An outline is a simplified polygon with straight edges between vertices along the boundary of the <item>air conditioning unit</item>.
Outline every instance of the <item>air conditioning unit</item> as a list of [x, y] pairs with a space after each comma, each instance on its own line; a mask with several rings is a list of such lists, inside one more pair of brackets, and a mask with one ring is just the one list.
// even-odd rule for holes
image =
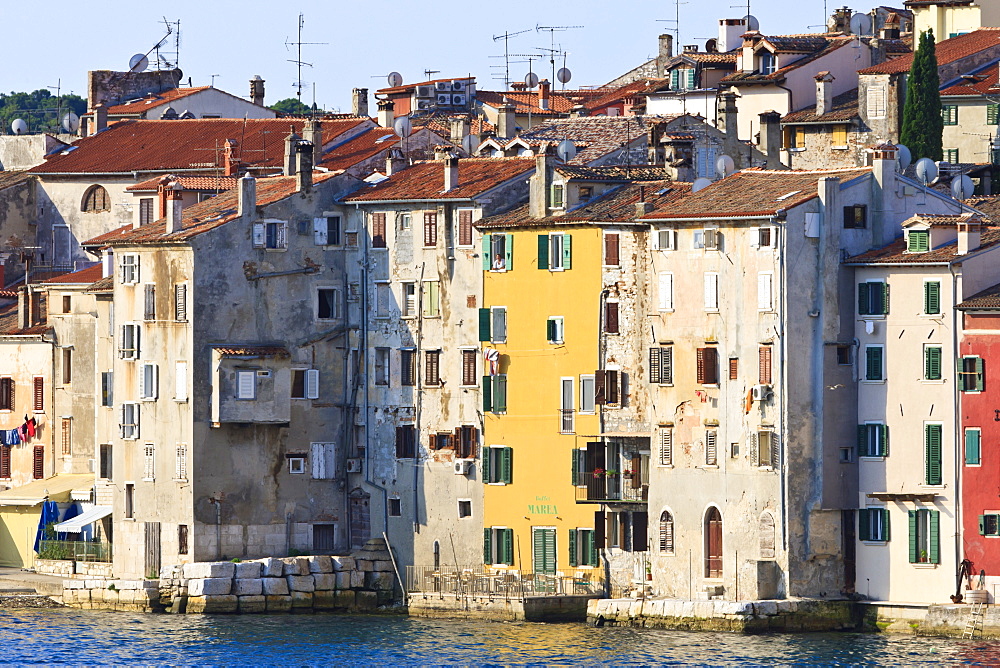
[[419, 98], [432, 98], [435, 94], [434, 87], [430, 85], [422, 85], [416, 87], [416, 96]]
[[453, 81], [450, 89], [454, 92], [464, 92], [467, 84], [463, 81]]
[[346, 473], [362, 473], [362, 460], [359, 458], [350, 458], [346, 460]]
[[771, 398], [773, 394], [771, 385], [756, 385], [752, 387], [752, 399], [755, 401], [764, 401]]
[[459, 459], [454, 461], [453, 466], [453, 472], [457, 475], [468, 475], [471, 471], [473, 462], [469, 459]]
[[452, 88], [451, 87], [451, 82], [447, 81], [441, 81], [436, 83], [436, 89], [439, 93], [442, 92], [451, 92]]
[[466, 104], [467, 96], [463, 94], [453, 94], [452, 97], [452, 104], [455, 106], [465, 106]]
[[435, 105], [434, 99], [421, 99], [417, 101], [417, 106], [418, 110], [424, 110], [433, 109]]
[[437, 96], [437, 102], [438, 106], [451, 106], [452, 102], [452, 96], [449, 94], [440, 94], [440, 92]]

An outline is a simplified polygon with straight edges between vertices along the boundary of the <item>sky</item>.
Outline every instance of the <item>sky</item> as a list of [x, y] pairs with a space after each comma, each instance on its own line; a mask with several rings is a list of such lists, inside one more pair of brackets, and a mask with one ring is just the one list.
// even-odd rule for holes
[[[600, 86], [656, 55], [658, 34], [673, 30], [680, 9], [680, 44], [699, 44], [717, 34], [718, 19], [744, 17], [747, 7], [736, 0], [617, 0], [559, 2], [548, 0], [507, 0], [503, 2], [415, 2], [411, 0], [383, 0], [379, 2], [290, 2], [179, 0], [167, 3], [49, 0], [43, 8], [30, 2], [4, 2], [0, 10], [0, 45], [8, 65], [0, 76], [0, 92], [30, 91], [46, 87], [85, 96], [87, 70], [128, 70], [131, 55], [148, 52], [167, 32], [163, 22], [181, 20], [179, 66], [195, 86], [213, 84], [231, 93], [247, 98], [250, 78], [258, 74], [266, 80], [266, 104], [296, 95], [296, 47], [299, 13], [304, 16], [302, 59], [313, 67], [303, 67], [303, 101], [328, 110], [350, 111], [351, 90], [357, 86], [372, 91], [387, 86], [387, 73], [397, 70], [407, 83], [436, 78], [476, 76], [479, 89], [502, 89], [504, 42], [494, 36], [525, 31], [509, 39], [510, 54], [534, 54], [553, 45], [567, 52], [566, 65], [574, 74], [567, 88]], [[765, 34], [787, 34], [820, 31], [825, 22], [826, 0], [797, 0], [794, 13], [786, 2], [755, 0], [750, 7]], [[529, 66], [526, 58], [511, 57], [511, 80], [522, 80]], [[547, 55], [531, 67], [544, 78], [552, 78]], [[583, 26], [553, 32], [536, 29], [540, 27]], [[869, 11], [875, 3], [852, 6], [857, 11]], [[172, 34], [164, 51], [175, 51]], [[829, 2], [830, 13], [840, 3]], [[426, 77], [424, 70], [440, 71]]]

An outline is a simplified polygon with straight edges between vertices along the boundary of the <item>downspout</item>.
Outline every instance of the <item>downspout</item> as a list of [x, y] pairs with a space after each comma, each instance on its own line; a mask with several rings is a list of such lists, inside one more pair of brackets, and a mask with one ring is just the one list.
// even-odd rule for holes
[[[601, 289], [599, 301], [598, 328], [598, 351], [597, 370], [598, 374], [604, 369], [605, 359], [605, 338], [603, 334], [603, 328], [605, 324], [605, 305], [609, 291], [606, 287]], [[605, 434], [604, 409], [604, 402], [598, 404], [595, 400], [595, 409], [599, 422], [599, 436], [601, 445], [605, 443], [604, 439], [600, 434]], [[610, 573], [610, 562], [604, 557], [605, 594], [610, 595], [611, 578]], [[605, 540], [605, 545], [602, 556], [607, 554], [607, 544], [608, 540], [607, 527], [607, 520], [605, 515], [605, 525], [602, 532]], [[606, 512], [606, 504], [601, 504], [600, 509]], [[607, 395], [606, 382], [605, 383], [605, 400]], [[596, 388], [596, 377], [595, 379], [595, 390]]]
[[421, 434], [421, 420], [423, 392], [421, 366], [422, 339], [424, 280], [426, 262], [421, 264], [421, 270], [417, 293], [418, 298], [417, 307], [417, 331], [415, 357], [416, 375], [416, 387], [417, 397], [414, 414], [415, 439], [413, 494], [413, 503], [414, 533], [419, 533], [420, 520], [419, 513], [419, 476], [421, 464], [421, 450], [420, 446]]
[[[357, 374], [360, 370], [355, 374], [354, 387], [348, 387], [348, 366], [351, 360], [350, 313], [350, 306], [347, 297], [349, 288], [346, 256], [341, 256], [342, 262], [342, 276], [344, 287], [343, 297], [344, 301], [342, 305], [343, 309], [345, 329], [345, 344], [344, 382], [345, 394], [342, 415], [342, 445], [336, 464], [341, 472], [343, 498], [345, 514], [349, 513], [350, 506], [349, 487], [347, 483], [346, 462], [350, 440], [351, 426], [353, 422], [356, 393]], [[361, 289], [361, 308], [360, 312], [362, 319], [366, 319], [365, 309], [367, 290]], [[351, 535], [350, 520], [346, 522], [347, 532], [347, 547], [351, 546]], [[359, 359], [363, 353], [363, 344], [359, 341]], [[360, 284], [365, 287], [365, 282]]]
[[[781, 243], [778, 243], [778, 267], [777, 276], [778, 284], [777, 288], [780, 299], [781, 317], [776, 319], [777, 323], [776, 333], [778, 340], [778, 372], [782, 382], [779, 403], [783, 426], [787, 424], [788, 406], [788, 395], [787, 388], [788, 382], [785, 345], [784, 319], [788, 312], [788, 303], [787, 292], [784, 288], [786, 272], [786, 255], [787, 222], [786, 215], [776, 216], [770, 220], [776, 223], [780, 220], [786, 223], [781, 228]], [[782, 460], [780, 499], [780, 509], [783, 539], [783, 548], [787, 560], [789, 545], [788, 506], [788, 476], [784, 466], [787, 462], [787, 445], [781, 448]], [[785, 575], [785, 588], [786, 596], [789, 590], [790, 576], [786, 568]]]
[[[954, 451], [955, 481], [955, 488], [952, 502], [955, 521], [955, 531], [954, 531], [956, 566], [962, 562], [962, 544], [961, 539], [963, 523], [961, 497], [961, 475], [962, 469], [961, 462], [962, 440], [962, 411], [961, 404], [962, 396], [958, 386], [957, 373], [953, 386], [953, 404], [957, 409], [954, 419], [955, 445]], [[961, 301], [958, 296], [958, 280], [953, 263], [949, 263], [949, 270], [952, 276], [952, 335], [953, 357], [959, 359], [958, 322], [958, 312], [953, 305]]]

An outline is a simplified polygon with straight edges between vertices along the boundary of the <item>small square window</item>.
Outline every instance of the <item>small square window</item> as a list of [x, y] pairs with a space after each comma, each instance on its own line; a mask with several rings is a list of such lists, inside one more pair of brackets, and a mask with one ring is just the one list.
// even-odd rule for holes
[[852, 363], [851, 347], [846, 345], [841, 345], [836, 348], [837, 356], [837, 365], [851, 365]]
[[471, 500], [458, 500], [458, 518], [468, 518], [472, 516], [472, 504]]
[[389, 516], [394, 517], [401, 517], [402, 514], [401, 509], [401, 500], [398, 498], [389, 498], [388, 501], [388, 512]]
[[853, 461], [853, 449], [849, 447], [841, 447], [840, 450], [840, 461], [843, 463], [849, 463]]
[[289, 457], [288, 462], [289, 474], [305, 474], [305, 457]]

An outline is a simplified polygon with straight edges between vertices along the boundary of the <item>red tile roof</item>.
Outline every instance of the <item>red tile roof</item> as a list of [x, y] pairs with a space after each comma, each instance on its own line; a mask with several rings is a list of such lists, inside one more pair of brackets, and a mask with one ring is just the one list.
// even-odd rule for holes
[[546, 140], [558, 143], [567, 138], [578, 144], [578, 154], [569, 162], [573, 164], [586, 164], [619, 149], [626, 143], [645, 137], [649, 120], [673, 121], [680, 116], [647, 117], [643, 116], [589, 116], [585, 117], [563, 119], [536, 126], [520, 135], [521, 140], [530, 141]]
[[375, 127], [365, 131], [360, 135], [336, 147], [323, 156], [318, 166], [331, 170], [345, 170], [394, 146], [400, 142], [394, 131], [387, 128]]
[[112, 275], [108, 277], [104, 277], [90, 285], [87, 291], [90, 292], [113, 292], [114, 279]]
[[550, 90], [549, 103], [549, 109], [541, 109], [538, 105], [539, 94], [537, 89], [530, 91], [485, 91], [481, 90], [476, 92], [477, 100], [492, 107], [498, 107], [503, 104], [505, 99], [515, 106], [515, 113], [526, 114], [530, 111], [534, 115], [564, 115], [569, 113], [577, 103], [586, 106], [594, 100], [608, 97], [609, 91], [617, 91], [621, 88], [600, 88], [598, 89], [568, 90]]
[[[173, 177], [185, 190], [208, 191], [215, 191], [219, 192], [235, 188], [238, 183], [238, 178], [234, 176], [230, 177], [222, 176], [175, 176]], [[157, 191], [161, 181], [165, 175], [156, 176], [134, 185], [127, 187], [125, 191], [134, 192], [140, 192]]]
[[1000, 283], [978, 293], [958, 304], [955, 308], [962, 310], [996, 310], [1000, 309]]
[[987, 67], [957, 80], [949, 86], [941, 90], [940, 95], [945, 96], [974, 96], [978, 97], [990, 94], [995, 95], [1000, 92], [998, 88], [998, 72], [1000, 65], [993, 63]]
[[[238, 217], [238, 191], [234, 189], [184, 209], [182, 213], [182, 230], [168, 235], [164, 219], [137, 228], [127, 225], [83, 242], [84, 247], [100, 247], [131, 244], [180, 242], [216, 228]], [[297, 186], [295, 177], [270, 177], [256, 180], [256, 203], [258, 207], [269, 205], [293, 195]], [[338, 175], [334, 173], [313, 173], [313, 183], [317, 184]]]
[[143, 98], [132, 100], [109, 107], [106, 112], [110, 115], [135, 114], [144, 112], [148, 108], [171, 102], [211, 88], [211, 86], [203, 86], [199, 87], [177, 88], [150, 94]]
[[[78, 140], [70, 147], [49, 157], [46, 162], [29, 170], [35, 174], [72, 173], [101, 174], [119, 174], [136, 172], [165, 172], [185, 170], [213, 170], [223, 167], [223, 143], [229, 138], [237, 141], [236, 156], [251, 169], [269, 171], [280, 170], [283, 162], [285, 137], [292, 131], [302, 134], [305, 121], [300, 119], [191, 119], [187, 120], [133, 120], [120, 122], [97, 134]], [[363, 123], [371, 124], [370, 119], [351, 118], [341, 120], [323, 121], [323, 145]]]
[[0, 170], [0, 190], [16, 185], [20, 184], [33, 178], [31, 174], [26, 171], [10, 170], [11, 171]]
[[[18, 302], [0, 307], [0, 336], [35, 336], [44, 334], [52, 329], [46, 324], [38, 324], [25, 328], [19, 327]], [[43, 291], [39, 296], [39, 323], [45, 323], [47, 316], [47, 295]]]
[[[843, 36], [839, 35], [834, 36], [804, 39], [808, 36], [789, 36], [782, 44], [802, 43], [801, 47], [797, 49], [788, 48], [778, 50], [789, 52], [804, 52], [808, 54], [770, 74], [764, 74], [757, 72], [733, 72], [722, 78], [721, 82], [734, 84], [759, 83], [767, 83], [784, 80], [786, 73], [804, 66], [854, 41], [854, 37]], [[806, 45], [818, 45], [820, 41], [824, 42], [824, 46], [816, 51], [810, 48], [806, 51]], [[767, 41], [772, 42], [777, 39], [784, 39], [777, 37], [768, 37]]]
[[253, 345], [240, 345], [219, 344], [211, 346], [221, 354], [227, 356], [250, 357], [289, 357], [289, 352], [285, 347], [281, 346]]
[[[881, 248], [872, 250], [847, 259], [845, 264], [925, 264], [930, 263], [937, 264], [959, 262], [968, 255], [957, 255], [957, 242], [954, 241], [926, 252], [915, 253], [907, 251], [906, 237], [904, 236]], [[981, 231], [980, 247], [975, 252], [997, 246], [1000, 242], [1000, 228], [994, 227], [984, 227]]]
[[841, 121], [850, 121], [859, 117], [858, 108], [858, 89], [855, 88], [833, 98], [831, 107], [822, 115], [817, 115], [815, 104], [785, 115], [781, 120], [782, 124], [805, 123], [825, 123]]
[[[935, 52], [937, 61], [939, 66], [954, 62], [983, 51], [1000, 46], [1000, 28], [981, 28], [969, 33], [944, 40], [936, 44]], [[909, 72], [914, 54], [911, 52], [880, 64], [859, 70], [858, 74], [892, 74]]]
[[370, 188], [361, 190], [344, 199], [349, 202], [396, 200], [470, 199], [477, 196], [513, 178], [533, 171], [535, 166], [534, 158], [464, 158], [459, 160], [458, 187], [443, 193], [444, 179], [444, 162], [437, 160], [418, 162]]
[[817, 186], [819, 179], [826, 177], [838, 177], [844, 182], [872, 173], [870, 168], [862, 168], [835, 170], [797, 171], [787, 170], [781, 171], [750, 168], [738, 172], [689, 195], [664, 211], [657, 211], [644, 217], [650, 219], [699, 218], [725, 216], [759, 216], [774, 215], [779, 210], [792, 208], [818, 196]]
[[995, 195], [991, 196], [978, 196], [966, 199], [964, 203], [984, 213], [989, 216], [1000, 220], [1000, 196]]
[[44, 283], [49, 284], [90, 284], [102, 278], [103, 270], [103, 266], [99, 263], [84, 269], [45, 280]]

